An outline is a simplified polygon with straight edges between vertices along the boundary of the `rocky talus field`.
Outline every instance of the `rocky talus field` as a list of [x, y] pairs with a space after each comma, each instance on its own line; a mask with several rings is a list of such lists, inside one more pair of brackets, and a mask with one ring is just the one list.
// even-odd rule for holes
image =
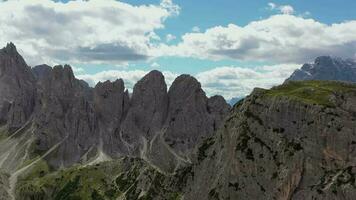
[[70, 66], [51, 66], [44, 65], [29, 67], [18, 52], [13, 43], [0, 50], [0, 200], [196, 200], [266, 200], [296, 200], [332, 199], [350, 200], [356, 197], [356, 85], [351, 83], [320, 80], [288, 81], [284, 84], [268, 90], [256, 88], [250, 95], [230, 107], [221, 96], [207, 97], [200, 84], [193, 76], [180, 75], [168, 89], [161, 71], [151, 71], [134, 86], [132, 93], [127, 92], [123, 80], [100, 82], [94, 88], [75, 77]]

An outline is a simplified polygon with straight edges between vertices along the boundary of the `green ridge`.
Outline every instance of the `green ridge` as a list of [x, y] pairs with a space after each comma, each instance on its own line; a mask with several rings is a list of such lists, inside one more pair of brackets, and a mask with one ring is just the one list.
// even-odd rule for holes
[[332, 95], [339, 93], [356, 92], [356, 85], [348, 83], [332, 81], [292, 81], [285, 84], [278, 86], [266, 91], [267, 96], [279, 97], [284, 96], [297, 100], [307, 103], [312, 104], [321, 105], [329, 107], [333, 107], [335, 106], [331, 99]]

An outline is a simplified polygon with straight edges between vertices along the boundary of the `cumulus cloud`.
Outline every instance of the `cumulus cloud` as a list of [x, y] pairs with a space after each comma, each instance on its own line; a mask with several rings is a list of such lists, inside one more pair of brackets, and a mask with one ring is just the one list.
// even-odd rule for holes
[[268, 2], [268, 6], [270, 10], [278, 10], [280, 13], [289, 15], [294, 14], [295, 10], [294, 9], [291, 5], [278, 5], [274, 3], [270, 2], [269, 4]]
[[288, 5], [282, 5], [284, 6], [280, 6], [280, 9], [281, 13], [285, 14], [289, 14], [290, 15], [294, 13], [294, 8], [292, 6]]
[[230, 99], [234, 97], [243, 97], [247, 95], [256, 87], [268, 89], [276, 85], [283, 83], [286, 78], [289, 77], [292, 72], [300, 66], [297, 64], [282, 64], [280, 65], [270, 65], [253, 68], [234, 67], [234, 66], [219, 67], [211, 70], [199, 73], [196, 77], [201, 83], [203, 87], [207, 94], [211, 95], [218, 94], [223, 96], [227, 99]]
[[80, 74], [85, 72], [84, 68], [79, 67], [71, 66], [74, 73], [76, 74]]
[[174, 4], [172, 0], [162, 0], [161, 4], [160, 4], [162, 8], [164, 8], [168, 10], [171, 14], [178, 15], [180, 11], [180, 7], [178, 5]]
[[302, 63], [313, 60], [316, 57], [322, 55], [330, 55], [342, 57], [353, 57], [356, 52], [356, 21], [347, 21], [330, 25], [319, 22], [315, 20], [292, 15], [273, 15], [266, 19], [251, 22], [245, 26], [240, 26], [233, 24], [226, 26], [219, 26], [213, 27], [201, 33], [188, 33], [182, 36], [182, 41], [176, 45], [161, 45], [156, 54], [187, 57], [193, 57], [216, 60], [223, 59], [230, 59], [252, 61], [266, 61], [278, 63]]
[[[235, 97], [242, 97], [247, 95], [256, 87], [266, 88], [267, 89], [273, 86], [283, 83], [285, 79], [289, 77], [293, 71], [300, 66], [297, 64], [283, 64], [279, 65], [269, 65], [252, 68], [237, 67], [235, 66], [218, 67], [211, 70], [201, 72], [195, 75], [199, 82], [201, 82], [202, 87], [208, 96], [221, 95], [228, 99]], [[139, 70], [130, 70], [126, 71], [116, 70], [107, 70], [109, 71], [104, 71], [94, 74], [84, 74], [78, 75], [78, 78], [87, 81], [92, 86], [93, 86], [100, 81], [102, 82], [108, 80], [113, 81], [121, 77], [125, 81], [125, 85], [131, 92], [135, 83], [143, 77], [149, 71]], [[168, 87], [170, 86], [178, 74], [168, 71], [163, 71]]]
[[175, 5], [171, 0], [163, 0], [160, 5], [147, 5], [135, 6], [119, 1], [112, 0], [70, 1], [68, 3], [56, 2], [49, 0], [27, 1], [29, 0], [18, 0], [16, 1], [0, 1], [0, 43], [5, 44], [10, 41], [15, 42], [26, 58], [31, 64], [61, 62], [82, 62], [115, 63], [147, 59], [150, 53], [151, 40], [158, 40], [159, 38], [155, 33], [156, 30], [164, 27], [164, 22], [168, 17], [179, 14], [179, 6]]
[[171, 34], [167, 34], [166, 37], [166, 42], [169, 42], [167, 43], [171, 42], [171, 41], [176, 39], [176, 36], [175, 36]]

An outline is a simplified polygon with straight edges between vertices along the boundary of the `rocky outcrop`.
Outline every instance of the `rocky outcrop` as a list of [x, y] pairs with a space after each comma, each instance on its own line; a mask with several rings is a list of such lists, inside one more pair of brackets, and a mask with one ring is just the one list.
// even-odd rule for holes
[[201, 89], [201, 85], [195, 78], [188, 75], [181, 75], [173, 82], [168, 94], [169, 98], [168, 115], [166, 123], [165, 137], [168, 144], [179, 153], [184, 154], [191, 149], [204, 138], [211, 136], [215, 130], [219, 127], [222, 117], [221, 115], [225, 116], [229, 109], [225, 101], [221, 102], [221, 98], [217, 97], [207, 98], [204, 91]]
[[47, 157], [50, 164], [57, 167], [62, 166], [67, 166], [80, 161], [82, 156], [86, 153], [90, 151], [92, 147], [98, 145], [98, 134], [95, 115], [93, 107], [86, 98], [85, 90], [78, 80], [75, 78], [71, 69], [68, 65], [63, 66], [55, 66], [51, 71], [49, 75], [38, 88], [38, 98], [36, 106], [36, 110], [34, 116], [34, 124], [36, 136], [36, 152], [45, 152], [58, 145], [58, 147], [51, 155]]
[[[17, 190], [17, 196], [22, 197], [28, 195], [50, 199], [54, 199], [64, 194], [71, 197], [90, 199], [100, 198], [125, 199], [182, 199], [191, 200], [240, 199], [283, 200], [322, 199], [331, 200], [335, 199], [348, 200], [354, 199], [356, 183], [355, 162], [356, 150], [356, 132], [354, 124], [356, 119], [356, 86], [343, 83], [319, 81], [307, 81], [305, 82], [292, 82], [269, 90], [255, 89], [252, 94], [235, 106], [217, 133], [206, 139], [197, 147], [195, 155], [192, 159], [192, 163], [187, 163], [176, 168], [173, 173], [167, 173], [156, 167], [157, 160], [147, 160], [128, 158], [120, 159], [101, 163], [94, 166], [74, 167], [59, 171], [51, 172], [46, 172], [41, 176], [38, 168], [21, 177]], [[211, 112], [220, 101], [221, 97], [215, 97], [207, 100]], [[163, 148], [156, 156], [168, 163], [170, 157], [163, 153], [168, 149]], [[158, 140], [153, 137], [152, 144], [161, 144], [162, 140]], [[154, 149], [165, 145], [153, 145]], [[32, 176], [41, 178], [32, 180]], [[58, 182], [50, 181], [54, 179]]]
[[355, 146], [356, 134], [355, 127], [356, 113], [354, 109], [356, 102], [356, 86], [333, 82], [293, 82], [268, 90], [257, 89], [242, 102], [236, 105], [222, 128], [216, 136], [206, 140], [198, 149], [198, 156], [194, 170], [194, 178], [186, 189], [185, 199], [291, 199], [295, 200], [308, 199], [353, 199], [355, 194], [355, 170]]
[[[151, 162], [164, 171], [172, 171], [179, 163], [177, 156], [187, 157], [202, 139], [212, 135], [219, 126], [230, 108], [222, 97], [216, 96], [208, 99], [202, 89], [199, 82], [191, 76], [185, 75], [178, 77], [168, 92], [166, 84], [162, 73], [155, 71], [150, 72], [134, 86], [132, 97], [130, 98], [122, 80], [111, 82], [98, 83], [94, 89], [90, 89], [87, 85], [75, 78], [69, 66], [56, 66], [48, 72], [46, 66], [42, 66], [44, 72], [49, 74], [41, 79], [41, 73], [36, 73], [38, 88], [38, 99], [35, 119], [36, 131], [38, 135], [36, 151], [45, 152], [55, 145], [60, 143], [60, 147], [48, 157], [51, 165], [58, 166], [69, 166], [74, 163], [88, 161], [100, 153], [115, 158], [127, 155], [142, 157]], [[34, 72], [41, 71], [35, 67]], [[170, 163], [169, 167], [165, 167], [166, 163]], [[173, 162], [165, 162], [169, 159]]]
[[333, 80], [351, 82], [356, 82], [356, 62], [350, 59], [346, 60], [339, 58], [335, 58], [328, 56], [322, 56], [315, 59], [314, 63], [310, 64], [304, 64], [301, 69], [297, 69], [286, 81], [291, 81], [312, 80]]
[[34, 78], [32, 73], [30, 67], [28, 67], [24, 60], [21, 56], [17, 51], [13, 43], [9, 43], [6, 47], [0, 50], [0, 119], [0, 123], [7, 125], [10, 132], [13, 132], [25, 124], [25, 123], [29, 118], [34, 108], [35, 88], [34, 83]]
[[143, 146], [161, 131], [164, 122], [166, 118], [168, 102], [167, 87], [163, 75], [157, 71], [152, 71], [140, 80], [134, 87], [131, 100], [130, 101], [130, 108], [126, 118], [122, 125], [122, 137], [128, 145], [127, 146], [130, 150], [131, 154], [138, 155]]
[[[14, 45], [10, 43], [0, 51], [0, 171], [7, 175], [1, 177], [0, 190], [0, 195], [14, 196], [16, 181], [26, 175], [30, 174], [32, 179], [39, 169], [41, 176], [48, 173], [75, 165], [92, 166], [102, 162], [125, 157], [138, 157], [152, 169], [156, 170], [162, 177], [168, 174], [174, 174], [179, 168], [189, 166], [193, 157], [196, 145], [208, 137], [212, 136], [222, 123], [230, 107], [221, 96], [207, 97], [196, 79], [188, 75], [179, 76], [168, 91], [163, 74], [158, 71], [152, 71], [135, 84], [131, 98], [121, 79], [112, 82], [108, 81], [97, 84], [93, 89], [84, 81], [76, 79], [69, 65], [51, 67], [47, 65], [41, 65], [30, 68], [19, 54]], [[27, 191], [44, 185], [31, 187], [22, 184], [20, 193], [29, 195], [36, 199], [41, 197], [43, 190], [38, 194], [34, 191]]]
[[32, 71], [34, 75], [36, 80], [41, 82], [42, 81], [47, 78], [50, 77], [50, 74], [52, 70], [52, 67], [49, 66], [45, 64], [41, 65], [39, 65], [32, 68]]
[[219, 126], [229, 109], [224, 99], [216, 96], [208, 99], [202, 89], [199, 82], [191, 76], [183, 75], [177, 78], [168, 92], [164, 77], [161, 72], [155, 71], [150, 72], [134, 86], [131, 99], [122, 80], [108, 81], [97, 84], [93, 89], [84, 81], [76, 79], [69, 65], [51, 67], [47, 65], [41, 65], [29, 68], [12, 43], [5, 48], [1, 52], [1, 73], [0, 98], [0, 122], [15, 130], [23, 128], [25, 121], [27, 125], [23, 132], [31, 130], [31, 137], [35, 142], [30, 151], [31, 157], [44, 155], [50, 166], [56, 168], [70, 166], [76, 163], [87, 163], [104, 156], [108, 159], [121, 157], [127, 155], [141, 157], [153, 162], [159, 167], [165, 161], [155, 155], [162, 155], [166, 159], [171, 159], [173, 169], [178, 163], [176, 157], [191, 154], [196, 144], [204, 138], [212, 135]]
[[113, 157], [117, 157], [121, 155], [125, 155], [129, 153], [125, 145], [122, 140], [120, 135], [121, 125], [127, 114], [129, 107], [129, 96], [128, 92], [125, 88], [124, 83], [122, 79], [119, 79], [113, 82], [107, 81], [102, 83], [100, 82], [95, 86], [94, 91], [94, 107], [97, 119], [99, 130], [100, 143], [100, 147], [104, 152]]

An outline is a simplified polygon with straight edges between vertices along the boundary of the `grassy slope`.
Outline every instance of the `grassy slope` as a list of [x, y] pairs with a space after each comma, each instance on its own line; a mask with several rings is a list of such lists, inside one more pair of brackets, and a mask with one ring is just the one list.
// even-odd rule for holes
[[285, 96], [307, 103], [328, 106], [333, 108], [334, 104], [331, 100], [331, 95], [342, 92], [343, 93], [352, 91], [356, 92], [356, 84], [349, 84], [341, 82], [327, 81], [298, 81], [296, 82], [290, 82], [273, 88], [269, 90], [267, 90], [266, 95], [269, 96]]
[[166, 199], [171, 200], [180, 199], [180, 193], [173, 189], [167, 187], [166, 181], [170, 179], [157, 171], [139, 159], [127, 158], [122, 160], [110, 161], [91, 166], [77, 166], [57, 171], [51, 172], [44, 160], [37, 164], [25, 175], [20, 177], [16, 189], [16, 195], [20, 200], [24, 197], [36, 199], [73, 200], [88, 200], [92, 199], [99, 200], [113, 200], [123, 196], [126, 200], [135, 199], [147, 200], [154, 199], [160, 195], [167, 197]]
[[45, 161], [42, 161], [35, 165], [28, 173], [21, 177], [19, 177], [18, 183], [16, 189], [16, 193], [18, 197], [26, 196], [34, 198], [39, 197], [58, 200], [71, 199], [114, 199], [119, 193], [114, 184], [114, 179], [121, 170], [120, 165], [114, 162], [110, 163], [108, 162], [86, 167], [75, 166], [65, 169], [53, 172], [50, 172], [49, 168]]

